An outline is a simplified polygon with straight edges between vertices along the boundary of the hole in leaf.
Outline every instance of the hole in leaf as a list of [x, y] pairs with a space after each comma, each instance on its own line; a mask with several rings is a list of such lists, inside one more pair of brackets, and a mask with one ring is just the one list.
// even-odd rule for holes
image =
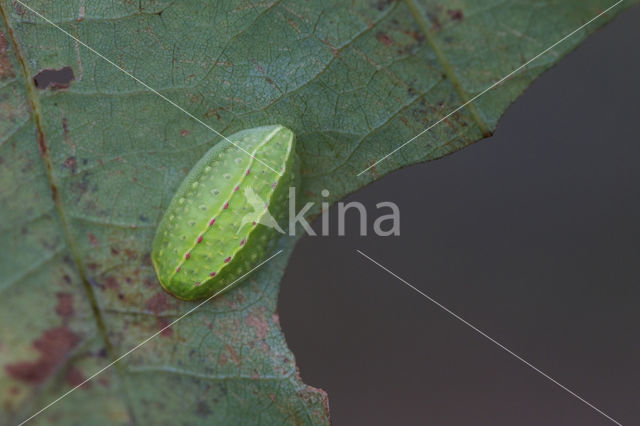
[[55, 90], [68, 88], [75, 77], [72, 67], [66, 66], [57, 70], [55, 69], [44, 69], [34, 76], [33, 79], [36, 87], [43, 90], [49, 88]]

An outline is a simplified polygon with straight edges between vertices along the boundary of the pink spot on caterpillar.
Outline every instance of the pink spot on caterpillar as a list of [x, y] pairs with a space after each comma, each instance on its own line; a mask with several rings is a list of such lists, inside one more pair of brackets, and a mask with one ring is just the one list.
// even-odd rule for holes
[[248, 169], [246, 173], [246, 175], [249, 175], [250, 173], [250, 169]]
[[234, 192], [239, 190], [239, 186], [237, 186], [234, 188]]
[[214, 218], [209, 222], [209, 226], [213, 226], [215, 222], [215, 218]]
[[255, 226], [256, 224], [255, 220], [254, 222], [253, 220], [252, 225]]
[[212, 277], [214, 277], [216, 274], [216, 272], [211, 272], [209, 275]]
[[226, 258], [224, 262], [226, 263], [230, 263], [229, 262], [231, 259], [231, 257], [227, 257], [229, 258]]
[[196, 282], [195, 281], [194, 286], [200, 286], [201, 283], [200, 282]]
[[273, 188], [276, 188], [277, 184], [277, 182], [275, 182], [271, 184], [272, 189]]
[[201, 243], [203, 239], [203, 237], [204, 236], [200, 235], [197, 240], [197, 243]]
[[180, 272], [181, 268], [182, 267], [177, 267], [176, 270], [176, 272]]
[[223, 208], [223, 209], [227, 209], [229, 206], [229, 202], [226, 202]]
[[190, 259], [191, 255], [189, 251], [188, 253], [186, 253], [185, 257], [187, 260]]
[[240, 244], [241, 246], [245, 244], [246, 240], [244, 239], [243, 239]]

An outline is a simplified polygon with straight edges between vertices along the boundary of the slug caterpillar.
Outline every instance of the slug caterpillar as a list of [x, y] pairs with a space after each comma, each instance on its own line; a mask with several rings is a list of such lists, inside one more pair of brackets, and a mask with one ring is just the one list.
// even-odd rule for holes
[[[295, 151], [295, 137], [292, 131], [280, 125], [274, 125], [239, 131], [228, 138], [233, 144], [221, 141], [211, 148], [186, 176], [171, 201], [157, 229], [153, 244], [152, 261], [159, 280], [164, 289], [178, 298], [189, 300], [206, 298], [216, 293], [250, 270], [265, 256], [287, 211], [288, 188], [295, 185], [298, 175]], [[243, 152], [232, 144], [242, 147]]]

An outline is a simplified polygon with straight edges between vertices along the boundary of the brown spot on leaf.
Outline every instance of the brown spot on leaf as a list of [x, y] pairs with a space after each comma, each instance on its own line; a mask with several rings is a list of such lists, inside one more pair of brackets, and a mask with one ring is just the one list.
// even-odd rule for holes
[[[71, 367], [68, 371], [66, 375], [66, 380], [69, 386], [74, 387], [78, 386], [83, 383], [86, 379], [84, 375], [81, 370], [75, 367]], [[82, 385], [80, 389], [87, 389], [91, 387], [91, 383], [87, 382]]]
[[11, 62], [7, 54], [7, 41], [3, 33], [0, 31], [0, 79], [4, 80], [5, 79], [14, 77], [15, 75], [11, 65]]
[[53, 203], [57, 202], [58, 197], [58, 193], [57, 188], [55, 185], [51, 184], [50, 187], [52, 198], [52, 200], [55, 202]]
[[240, 363], [240, 358], [237, 352], [232, 346], [227, 344], [226, 346], [225, 344], [225, 348], [227, 352], [235, 364], [239, 365]]
[[248, 326], [253, 328], [256, 335], [260, 340], [264, 339], [267, 335], [270, 328], [269, 324], [264, 317], [264, 316], [259, 313], [252, 313], [246, 317], [245, 322]]
[[[44, 139], [44, 134], [43, 136], [42, 132], [38, 131], [37, 138], [38, 147], [40, 152], [41, 156], [45, 156], [48, 150], [48, 148]], [[52, 184], [52, 190], [55, 188]]]
[[462, 10], [458, 9], [453, 9], [455, 10], [448, 10], [447, 12], [451, 19], [454, 20], [461, 21], [464, 17]]
[[75, 79], [74, 73], [72, 67], [66, 66], [59, 69], [44, 69], [37, 73], [33, 78], [36, 88], [43, 90], [49, 88], [53, 90], [64, 89], [68, 88], [73, 80]]
[[169, 305], [169, 299], [167, 294], [163, 292], [160, 292], [150, 298], [146, 303], [146, 308], [152, 312], [157, 315], [161, 312], [165, 310]]
[[377, 40], [386, 46], [392, 46], [394, 43], [393, 39], [387, 34], [383, 32], [378, 32], [376, 36]]
[[34, 348], [40, 353], [40, 357], [35, 361], [22, 361], [5, 365], [5, 370], [9, 376], [29, 384], [36, 385], [43, 383], [65, 359], [71, 349], [77, 345], [80, 339], [66, 326], [52, 328], [47, 330], [37, 339], [33, 343]]
[[418, 30], [409, 32], [408, 33], [416, 42], [420, 44], [424, 42], [425, 40], [425, 36], [423, 32], [421, 31], [416, 31]]
[[164, 337], [169, 337], [173, 336], [173, 329], [169, 326], [170, 322], [167, 319], [163, 318], [157, 318], [157, 322], [158, 328], [161, 332], [160, 335]]
[[212, 412], [210, 408], [207, 404], [206, 402], [202, 400], [198, 402], [197, 407], [197, 413], [202, 416], [207, 416], [212, 413]]
[[99, 242], [96, 236], [92, 233], [88, 233], [87, 235], [89, 239], [90, 243], [93, 247], [99, 247]]
[[75, 156], [71, 156], [67, 158], [64, 163], [64, 167], [70, 170], [71, 170], [72, 173], [75, 173], [77, 164], [76, 158]]
[[438, 31], [441, 29], [441, 25], [438, 17], [435, 13], [427, 12], [427, 16], [430, 22], [431, 22], [432, 28], [434, 31]]
[[383, 11], [388, 8], [393, 1], [391, 0], [378, 0], [376, 4], [376, 6], [377, 10], [382, 11]]
[[116, 290], [120, 288], [120, 284], [119, 284], [117, 279], [113, 276], [108, 276], [110, 277], [105, 278], [105, 284], [106, 288], [112, 290]]
[[148, 252], [144, 254], [142, 258], [142, 265], [148, 266], [152, 266], [151, 254]]
[[288, 19], [288, 24], [293, 28], [296, 33], [300, 33], [300, 31], [299, 27], [296, 22], [291, 19]]
[[55, 311], [60, 317], [67, 318], [73, 316], [74, 312], [73, 301], [73, 295], [70, 293], [62, 292], [56, 294], [58, 301]]
[[279, 328], [280, 326], [280, 320], [279, 315], [278, 313], [274, 313], [273, 315], [272, 313], [272, 320]]
[[378, 173], [375, 164], [376, 164], [376, 160], [374, 159], [375, 160], [370, 160], [369, 164], [370, 170], [374, 177], [375, 178], [379, 177], [378, 176]]
[[124, 251], [126, 256], [131, 260], [135, 260], [137, 257], [136, 252], [133, 250], [129, 249], [125, 249]]
[[215, 115], [218, 120], [222, 119], [221, 118], [220, 114], [218, 112], [219, 108], [215, 109], [212, 109], [207, 111], [204, 116], [206, 118], [208, 118], [214, 115]]
[[190, 131], [186, 129], [182, 129], [180, 132], [181, 136], [185, 137], [189, 135], [190, 133]]

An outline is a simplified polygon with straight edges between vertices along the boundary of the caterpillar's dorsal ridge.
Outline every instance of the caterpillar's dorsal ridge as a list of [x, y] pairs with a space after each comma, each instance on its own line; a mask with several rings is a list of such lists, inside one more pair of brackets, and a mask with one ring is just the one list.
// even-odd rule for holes
[[[178, 297], [189, 300], [203, 298], [215, 293], [249, 270], [254, 263], [265, 255], [270, 241], [277, 235], [273, 229], [280, 229], [277, 222], [287, 211], [286, 206], [271, 205], [271, 199], [287, 199], [288, 188], [297, 178], [297, 162], [295, 154], [295, 138], [292, 131], [280, 125], [245, 130], [228, 137], [234, 144], [219, 143], [209, 150], [187, 175], [173, 197], [158, 227], [153, 245], [152, 260], [161, 285], [168, 291]], [[257, 226], [266, 214], [275, 222], [275, 226]], [[264, 201], [264, 208], [255, 209], [255, 196]], [[241, 145], [251, 156], [240, 152], [235, 145]], [[275, 170], [257, 159], [276, 166]]]

